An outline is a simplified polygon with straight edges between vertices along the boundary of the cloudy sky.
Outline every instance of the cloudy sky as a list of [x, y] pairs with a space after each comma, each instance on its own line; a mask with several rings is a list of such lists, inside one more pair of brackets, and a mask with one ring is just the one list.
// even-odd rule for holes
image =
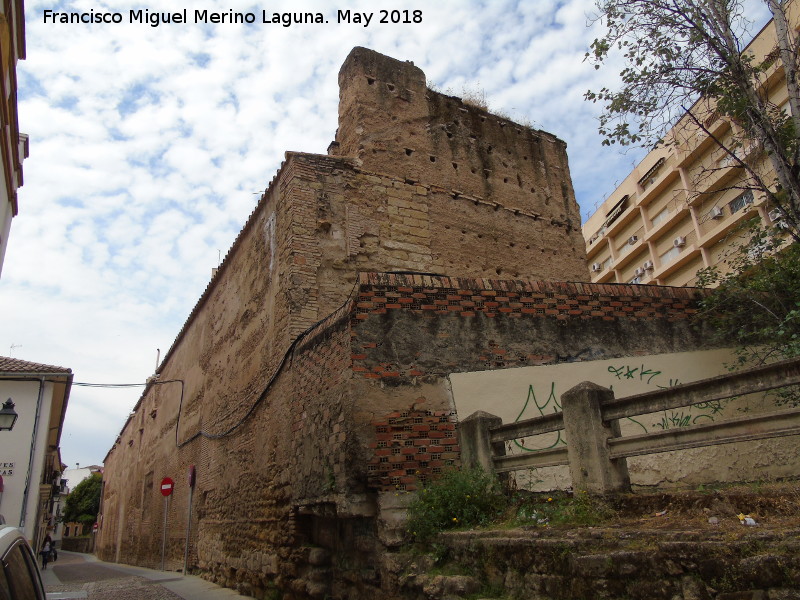
[[[413, 60], [440, 90], [484, 92], [491, 108], [555, 134], [567, 142], [573, 181], [583, 218], [626, 176], [642, 154], [603, 147], [596, 131], [597, 107], [583, 101], [583, 93], [613, 79], [614, 69], [595, 70], [582, 60], [590, 42], [602, 32], [587, 26], [593, 0], [446, 0], [416, 3], [343, 0], [339, 3], [267, 0], [255, 5], [242, 0], [215, 1], [26, 0], [27, 59], [18, 65], [20, 130], [30, 135], [30, 156], [24, 163], [25, 179], [0, 281], [0, 354], [72, 368], [79, 383], [140, 383], [155, 371], [157, 348], [166, 351], [267, 184], [278, 169], [286, 149], [324, 154], [337, 126], [337, 71], [352, 46], [362, 45], [402, 60]], [[141, 391], [74, 387], [62, 439], [62, 458], [68, 465], [101, 463]], [[120, 12], [119, 24], [45, 24], [44, 10], [80, 12]], [[321, 11], [329, 23], [284, 26], [261, 23], [262, 13], [293, 11]], [[258, 19], [254, 25], [193, 23], [193, 10], [253, 12]], [[130, 23], [130, 10], [188, 11], [189, 24]], [[379, 24], [380, 9], [422, 10], [422, 23]], [[337, 10], [375, 13], [370, 25], [337, 23]]]

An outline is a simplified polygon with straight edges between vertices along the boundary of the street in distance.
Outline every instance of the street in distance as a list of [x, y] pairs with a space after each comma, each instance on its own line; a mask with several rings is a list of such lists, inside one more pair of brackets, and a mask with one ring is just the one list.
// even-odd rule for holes
[[[147, 9], [130, 9], [127, 15], [127, 22], [133, 24], [147, 24], [154, 28], [164, 24], [253, 24], [258, 22], [262, 24], [278, 24], [284, 27], [288, 27], [294, 24], [321, 24], [331, 22], [320, 12], [287, 12], [281, 13], [262, 10], [259, 21], [257, 13], [253, 12], [194, 10], [190, 13], [188, 9], [170, 12], [154, 11]], [[354, 24], [366, 27], [373, 23], [382, 24], [409, 24], [422, 22], [422, 10], [381, 10], [377, 12], [362, 12], [347, 10], [336, 10], [336, 24]], [[62, 12], [45, 9], [43, 13], [43, 23], [48, 24], [119, 24], [125, 21], [125, 13], [101, 11], [92, 9], [86, 12]]]

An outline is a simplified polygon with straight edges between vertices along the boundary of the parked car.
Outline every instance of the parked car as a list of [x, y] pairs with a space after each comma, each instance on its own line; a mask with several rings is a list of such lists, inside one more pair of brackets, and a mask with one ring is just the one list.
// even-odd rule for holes
[[3, 566], [0, 570], [0, 600], [46, 600], [46, 594], [39, 573], [35, 556], [22, 532], [17, 528], [6, 525], [0, 525], [0, 562]]

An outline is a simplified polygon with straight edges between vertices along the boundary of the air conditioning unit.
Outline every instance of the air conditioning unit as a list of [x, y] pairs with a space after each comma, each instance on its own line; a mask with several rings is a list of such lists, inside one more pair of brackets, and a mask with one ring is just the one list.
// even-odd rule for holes
[[634, 236], [636, 235], [632, 236], [628, 239], [628, 244], [632, 245], [636, 243], [638, 240], [638, 236]]
[[594, 272], [599, 272], [603, 270], [602, 264], [600, 263], [593, 263], [591, 266], [591, 270]]
[[680, 248], [685, 246], [686, 244], [686, 238], [683, 236], [679, 236], [673, 240], [673, 243], [674, 247]]
[[714, 206], [709, 213], [710, 218], [714, 219], [718, 219], [724, 217], [724, 213], [723, 209], [717, 206]]
[[637, 268], [634, 273], [636, 277], [640, 277], [644, 275], [645, 273], [645, 269], [643, 268]]
[[651, 261], [647, 261], [643, 264], [642, 268], [645, 270], [652, 270], [654, 267], [654, 263]]

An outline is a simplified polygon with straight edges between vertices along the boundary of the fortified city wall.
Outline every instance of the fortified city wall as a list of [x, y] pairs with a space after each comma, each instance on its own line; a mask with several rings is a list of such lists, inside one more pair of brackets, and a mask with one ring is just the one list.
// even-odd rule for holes
[[[162, 539], [166, 539], [165, 568], [181, 569], [188, 528], [188, 567], [255, 597], [314, 598], [367, 598], [383, 589], [383, 552], [400, 541], [405, 493], [460, 459], [455, 434], [458, 418], [447, 378], [449, 373], [569, 362], [707, 347], [704, 335], [689, 325], [695, 293], [681, 289], [560, 283], [585, 276], [584, 252], [563, 142], [426, 89], [420, 69], [357, 47], [342, 67], [339, 130], [329, 156], [289, 153], [160, 365], [105, 460], [105, 485], [97, 551], [103, 559], [159, 567]], [[159, 494], [159, 482], [167, 475], [177, 482], [169, 502]], [[193, 464], [197, 482], [191, 496], [185, 475]]]

